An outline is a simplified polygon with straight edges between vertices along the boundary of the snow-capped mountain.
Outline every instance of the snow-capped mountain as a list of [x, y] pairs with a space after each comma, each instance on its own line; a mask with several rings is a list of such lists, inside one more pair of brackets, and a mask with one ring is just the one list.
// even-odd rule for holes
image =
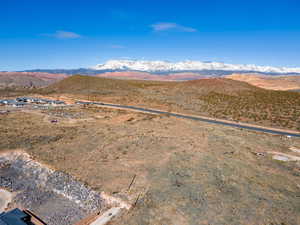
[[190, 61], [185, 61], [173, 63], [174, 62], [160, 61], [155, 61], [133, 60], [109, 60], [104, 64], [100, 64], [96, 65], [93, 69], [98, 70], [129, 70], [149, 72], [164, 72], [197, 71], [209, 70], [222, 71], [256, 72], [265, 73], [272, 73], [285, 74], [300, 73], [300, 68], [277, 67], [265, 66], [249, 65], [233, 64], [229, 64], [218, 62], [212, 62]]

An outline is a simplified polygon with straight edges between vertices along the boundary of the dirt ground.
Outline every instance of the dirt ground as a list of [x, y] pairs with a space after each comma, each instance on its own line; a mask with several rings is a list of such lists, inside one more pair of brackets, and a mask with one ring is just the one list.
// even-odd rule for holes
[[0, 115], [0, 149], [5, 150], [23, 149], [36, 159], [59, 171], [67, 172], [97, 191], [104, 191], [112, 196], [119, 197], [133, 204], [133, 208], [121, 217], [115, 219], [112, 224], [156, 225], [161, 224], [261, 224], [300, 224], [300, 163], [296, 161], [285, 162], [274, 160], [269, 152], [280, 152], [297, 156], [298, 153], [289, 151], [290, 147], [300, 148], [300, 138], [290, 138], [198, 122], [175, 118], [100, 108], [82, 108], [77, 106], [72, 108], [43, 110], [13, 111], [7, 114]]

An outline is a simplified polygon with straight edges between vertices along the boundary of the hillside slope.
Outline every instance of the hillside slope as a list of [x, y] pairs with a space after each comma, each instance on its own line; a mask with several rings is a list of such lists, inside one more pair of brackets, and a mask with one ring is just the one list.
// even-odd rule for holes
[[53, 91], [71, 93], [84, 93], [82, 94], [91, 93], [100, 94], [105, 92], [126, 91], [132, 92], [139, 88], [143, 88], [151, 86], [162, 86], [172, 84], [169, 82], [147, 81], [137, 80], [128, 80], [114, 79], [86, 76], [79, 75], [75, 75], [62, 80], [61, 81], [49, 86], [47, 89]]
[[260, 89], [256, 87], [245, 82], [232, 80], [223, 78], [208, 78], [196, 80], [188, 81], [172, 81], [174, 82], [166, 81], [156, 81], [134, 80], [128, 80], [114, 79], [99, 77], [94, 77], [78, 75], [73, 75], [75, 76], [68, 77], [48, 87], [49, 91], [50, 90], [65, 92], [73, 92], [82, 93], [91, 92], [95, 93], [105, 91], [135, 91], [142, 91], [147, 89], [151, 90], [154, 89], [158, 91], [163, 89], [168, 88], [170, 92], [181, 90], [182, 91], [188, 91], [192, 90], [196, 93], [208, 93], [212, 91], [220, 93], [227, 93], [236, 94], [242, 91], [255, 91]]
[[294, 92], [266, 90], [249, 84], [245, 82], [222, 78], [213, 78], [179, 82], [175, 82], [123, 80], [82, 76], [76, 75], [65, 79], [46, 88], [45, 91], [75, 96], [78, 99], [87, 99], [95, 101], [111, 102], [126, 105], [131, 105], [140, 106], [148, 108], [156, 108], [171, 111], [209, 116], [222, 119], [226, 119], [274, 127], [300, 130], [300, 93]]
[[300, 76], [266, 76], [258, 74], [233, 74], [225, 77], [234, 80], [243, 81], [253, 85], [259, 87], [272, 90], [295, 90], [300, 89]]
[[41, 87], [49, 85], [54, 83], [67, 77], [67, 75], [61, 74], [55, 74], [36, 72], [0, 72], [0, 87]]

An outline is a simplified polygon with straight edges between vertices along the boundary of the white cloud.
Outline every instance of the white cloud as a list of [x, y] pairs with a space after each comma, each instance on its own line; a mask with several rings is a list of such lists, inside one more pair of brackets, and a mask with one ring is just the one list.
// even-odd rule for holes
[[73, 32], [67, 31], [57, 30], [59, 31], [54, 32], [56, 33], [50, 34], [43, 34], [43, 35], [51, 37], [54, 37], [60, 39], [74, 39], [79, 38], [82, 36], [78, 34]]
[[158, 32], [159, 31], [165, 31], [172, 30], [184, 32], [194, 32], [198, 31], [194, 28], [180, 25], [181, 24], [165, 22], [159, 22], [161, 23], [152, 24], [151, 26], [153, 30]]

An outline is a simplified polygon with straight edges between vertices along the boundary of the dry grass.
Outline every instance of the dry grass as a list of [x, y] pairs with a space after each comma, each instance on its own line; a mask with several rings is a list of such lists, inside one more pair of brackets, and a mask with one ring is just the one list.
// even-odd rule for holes
[[[162, 117], [108, 109], [75, 107], [70, 109], [37, 111], [16, 111], [0, 116], [0, 150], [23, 149], [40, 161], [56, 169], [69, 173], [98, 191], [103, 191], [133, 203], [140, 194], [140, 199], [130, 212], [115, 220], [114, 224], [269, 224], [300, 224], [300, 210], [299, 203], [300, 189], [299, 162], [277, 162], [266, 152], [290, 152], [289, 147], [300, 148], [300, 140], [295, 138], [289, 139], [278, 136], [168, 117]], [[260, 114], [267, 109], [270, 117], [263, 121], [256, 122], [277, 126], [286, 126], [270, 119], [279, 113], [285, 115], [294, 128], [299, 121], [293, 121], [290, 115], [299, 115], [299, 93], [266, 91], [241, 82], [237, 82], [224, 79], [211, 79], [189, 82], [166, 82], [124, 81], [76, 76], [65, 80], [47, 89], [39, 90], [40, 93], [64, 94], [75, 97], [86, 98], [92, 97], [100, 101], [106, 100], [123, 104], [139, 105], [207, 115], [219, 111], [218, 117], [224, 117], [223, 112], [228, 112], [227, 118], [233, 118], [240, 111], [243, 119], [255, 123], [250, 113]], [[136, 179], [131, 188], [127, 190], [135, 174]], [[57, 119], [58, 123], [49, 122], [52, 118]], [[287, 107], [293, 108], [287, 112]]]
[[[299, 196], [300, 192], [300, 168], [297, 163], [289, 162], [283, 163], [274, 161], [267, 151], [287, 152], [290, 146], [300, 147], [300, 139], [284, 139], [280, 137], [192, 121], [163, 117], [96, 108], [74, 108], [65, 110], [68, 115], [80, 113], [74, 123], [69, 123], [69, 119], [58, 115], [58, 123], [52, 124], [46, 119], [53, 111], [36, 112], [14, 112], [0, 117], [0, 149], [24, 149], [37, 159], [59, 170], [67, 172], [88, 184], [95, 189], [134, 202], [140, 193], [140, 198], [133, 210], [116, 220], [114, 224], [300, 224]], [[137, 178], [128, 192], [128, 187], [135, 174]], [[258, 152], [265, 153], [265, 156], [254, 154]]]
[[136, 81], [132, 80], [115, 80], [111, 79], [81, 76], [73, 76], [58, 83], [43, 91], [54, 92], [58, 94], [70, 94], [80, 98], [98, 101], [107, 101], [122, 104], [137, 105], [147, 107], [153, 107], [181, 112], [210, 116], [218, 118], [233, 120], [237, 120], [261, 125], [300, 130], [300, 93], [292, 92], [267, 90], [255, 87], [244, 82], [221, 78], [204, 79], [200, 80], [181, 82]]

